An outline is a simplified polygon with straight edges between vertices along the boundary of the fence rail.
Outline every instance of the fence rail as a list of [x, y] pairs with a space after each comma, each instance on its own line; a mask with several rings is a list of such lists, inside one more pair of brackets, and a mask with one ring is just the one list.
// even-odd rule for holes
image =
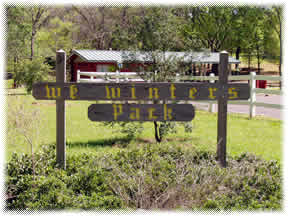
[[[250, 118], [254, 117], [256, 114], [256, 107], [262, 107], [278, 109], [283, 109], [283, 105], [279, 104], [275, 104], [259, 102], [256, 101], [256, 94], [259, 93], [277, 95], [283, 95], [283, 91], [279, 90], [264, 89], [260, 88], [256, 88], [256, 80], [282, 81], [282, 77], [278, 76], [274, 76], [256, 75], [256, 73], [251, 71], [250, 75], [230, 76], [228, 76], [228, 80], [238, 80], [245, 81], [245, 80], [249, 81], [250, 85], [250, 99], [247, 101], [228, 101], [228, 104], [249, 105], [249, 114]], [[210, 74], [210, 76], [195, 77], [191, 77], [187, 76], [181, 77], [181, 80], [208, 81], [213, 82], [219, 78], [213, 74]], [[210, 112], [214, 112], [216, 108], [217, 101], [201, 101], [204, 103], [208, 103], [208, 109]]]
[[[153, 72], [118, 72], [120, 71], [112, 72], [85, 72], [78, 70], [77, 73], [77, 82], [119, 82], [120, 80], [123, 81], [132, 81], [141, 82], [145, 81], [139, 76], [146, 74], [151, 73]], [[81, 74], [83, 76], [88, 76], [91, 78], [81, 78]]]
[[[262, 107], [278, 109], [283, 109], [283, 105], [279, 104], [275, 104], [259, 102], [256, 101], [256, 94], [258, 93], [277, 95], [283, 95], [283, 91], [279, 90], [264, 89], [260, 88], [256, 88], [256, 80], [282, 81], [282, 77], [278, 76], [272, 76], [258, 75], [257, 76], [255, 72], [251, 72], [250, 75], [246, 75], [228, 76], [228, 80], [233, 81], [249, 81], [250, 85], [250, 99], [247, 101], [228, 101], [228, 104], [249, 105], [249, 113], [250, 119], [256, 115], [256, 107]], [[124, 81], [145, 81], [141, 78], [135, 78], [142, 74], [139, 72], [117, 72], [119, 71], [113, 72], [84, 72], [77, 70], [77, 82], [109, 82], [113, 81], [119, 82], [121, 78], [124, 78]], [[214, 82], [218, 80], [218, 76], [213, 75], [215, 74], [210, 74], [210, 76], [193, 76], [195, 77], [187, 76], [180, 76], [179, 73], [176, 77], [176, 81], [207, 81]], [[211, 112], [215, 112], [217, 101], [202, 101], [198, 103], [208, 103], [208, 110]], [[80, 75], [89, 76], [89, 79], [85, 78], [80, 78]], [[152, 72], [144, 72], [146, 73], [154, 73]], [[99, 78], [99, 76], [102, 77], [104, 78]]]
[[[272, 76], [258, 75], [257, 76], [255, 72], [251, 72], [250, 75], [236, 75], [228, 76], [228, 80], [250, 80], [251, 78], [251, 73], [255, 73], [255, 80], [263, 80], [278, 81], [282, 81], [282, 77], [278, 76]], [[218, 77], [210, 74], [210, 76], [193, 76], [195, 77], [187, 76], [181, 76], [181, 80], [194, 80], [205, 81], [218, 80]]]

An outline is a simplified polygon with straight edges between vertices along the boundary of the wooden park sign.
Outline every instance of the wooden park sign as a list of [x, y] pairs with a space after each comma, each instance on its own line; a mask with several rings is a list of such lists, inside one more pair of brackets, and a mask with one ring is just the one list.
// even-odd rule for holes
[[[66, 65], [66, 53], [61, 50], [56, 53], [56, 83], [37, 83], [33, 85], [32, 95], [37, 99], [44, 100], [56, 100], [57, 124], [56, 128], [57, 132], [57, 138], [56, 159], [58, 164], [65, 169], [66, 164], [65, 153], [65, 148], [66, 144], [65, 139], [65, 100], [85, 100], [124, 101], [127, 103], [92, 104], [88, 109], [88, 116], [90, 120], [95, 121], [191, 121], [195, 114], [192, 104], [173, 104], [173, 101], [214, 100], [218, 100], [218, 114], [217, 159], [224, 168], [226, 165], [226, 144], [227, 122], [227, 100], [247, 100], [250, 96], [250, 89], [248, 84], [228, 84], [228, 52], [221, 52], [220, 59], [219, 82], [215, 83], [65, 83]], [[157, 104], [135, 104], [134, 101], [153, 101]]]
[[143, 100], [147, 101], [156, 100], [167, 100], [171, 101], [188, 100], [217, 100], [223, 96], [230, 100], [240, 100], [249, 98], [250, 91], [248, 84], [232, 84], [222, 85], [219, 83], [59, 83], [38, 83], [33, 86], [33, 95], [36, 99], [49, 100], [55, 100], [59, 99], [66, 100], [97, 100], [120, 101], [125, 101], [129, 100], [134, 101]]
[[191, 121], [194, 117], [194, 107], [190, 104], [91, 104], [88, 109], [88, 118], [93, 121]]

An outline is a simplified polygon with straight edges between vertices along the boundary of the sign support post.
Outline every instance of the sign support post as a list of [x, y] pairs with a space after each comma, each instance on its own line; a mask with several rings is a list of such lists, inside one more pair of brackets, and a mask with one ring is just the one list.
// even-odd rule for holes
[[220, 53], [220, 61], [219, 80], [219, 84], [222, 89], [222, 94], [218, 99], [218, 110], [217, 131], [217, 160], [220, 164], [222, 167], [226, 167], [226, 150], [227, 128], [227, 98], [228, 94], [226, 89], [228, 84], [228, 54], [225, 50]]
[[[57, 99], [56, 100], [56, 161], [59, 166], [64, 169], [66, 169], [66, 157], [65, 153], [66, 145], [66, 138], [65, 133], [66, 129], [65, 118], [65, 101], [63, 98], [59, 98]], [[56, 82], [59, 83], [64, 84], [66, 80], [66, 55], [65, 51], [61, 50], [58, 50], [56, 54]], [[61, 89], [57, 89], [60, 93], [58, 91], [58, 95], [61, 94]]]

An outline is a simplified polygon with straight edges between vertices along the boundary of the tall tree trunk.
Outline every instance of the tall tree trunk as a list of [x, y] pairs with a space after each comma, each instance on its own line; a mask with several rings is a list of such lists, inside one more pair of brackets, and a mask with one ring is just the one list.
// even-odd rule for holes
[[[276, 12], [277, 19], [279, 23], [279, 32], [277, 29], [276, 25], [274, 25], [275, 30], [277, 33], [279, 38], [280, 44], [280, 50], [279, 67], [279, 76], [282, 76], [282, 12], [283, 12], [281, 8], [282, 7], [274, 7], [274, 8]], [[280, 83], [280, 89], [282, 89], [282, 83], [280, 80], [279, 85]]]
[[100, 29], [101, 35], [99, 39], [99, 47], [100, 49], [104, 49], [107, 48], [106, 45], [106, 40], [105, 33], [106, 35], [105, 30], [106, 30], [105, 25], [105, 9], [104, 7], [100, 7], [99, 10], [99, 11], [101, 15]]
[[[240, 58], [241, 47], [239, 45], [236, 50], [236, 59], [239, 60]], [[240, 64], [236, 64], [235, 67], [237, 69], [239, 65]]]
[[122, 18], [121, 27], [124, 28], [126, 26], [127, 22], [127, 7], [124, 7], [122, 10]]
[[259, 45], [256, 46], [257, 54], [257, 66], [258, 68], [257, 67], [258, 75], [260, 75], [260, 50]]
[[159, 131], [158, 130], [158, 125], [156, 121], [154, 121], [154, 135], [157, 142], [160, 143], [162, 140], [162, 138]]
[[[279, 76], [282, 77], [282, 28], [281, 24], [282, 24], [280, 21], [280, 29], [279, 33], [280, 32], [279, 36], [280, 42], [280, 52], [279, 67]], [[280, 80], [280, 90], [282, 90], [282, 83]]]
[[32, 62], [34, 55], [34, 48], [35, 38], [36, 34], [34, 30], [32, 31], [31, 40], [31, 53], [30, 58]]
[[[218, 76], [218, 68], [219, 64], [212, 64], [211, 72], [215, 74], [215, 76]], [[214, 49], [212, 45], [211, 48], [211, 52], [217, 52], [218, 51], [215, 47]]]
[[[15, 55], [14, 58], [14, 66], [13, 64], [14, 70], [14, 76], [16, 74], [16, 70], [17, 70], [16, 66], [18, 62], [18, 56]], [[18, 87], [15, 79], [13, 79], [13, 87], [14, 89]]]
[[16, 71], [16, 65], [18, 61], [18, 59], [16, 55], [15, 54], [14, 59], [13, 63], [15, 64], [13, 64], [14, 74]]
[[250, 75], [250, 72], [251, 68], [250, 70], [251, 64], [251, 55], [249, 51], [248, 58], [248, 72]]

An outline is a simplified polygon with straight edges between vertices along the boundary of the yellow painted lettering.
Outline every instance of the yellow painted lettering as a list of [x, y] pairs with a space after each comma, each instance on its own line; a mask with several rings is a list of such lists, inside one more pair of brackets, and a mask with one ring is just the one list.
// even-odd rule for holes
[[139, 120], [140, 118], [140, 109], [139, 108], [135, 108], [133, 107], [129, 110], [133, 111], [129, 114], [131, 115], [129, 116], [131, 120]]
[[136, 96], [136, 91], [134, 85], [131, 89], [131, 99], [137, 99]]
[[172, 108], [168, 108], [167, 110], [167, 104], [164, 104], [164, 119], [166, 122], [168, 116], [168, 120], [172, 120]]
[[211, 99], [215, 99], [216, 97], [214, 94], [215, 91], [217, 91], [217, 88], [209, 88], [209, 96], [207, 96]]
[[54, 90], [54, 93], [52, 93], [52, 97], [54, 98], [61, 97], [61, 88], [58, 87], [57, 90], [58, 93], [56, 97], [55, 90], [55, 88], [51, 89]]
[[49, 100], [51, 98], [50, 94], [50, 90], [48, 86], [47, 84], [45, 88], [46, 88], [46, 96]]
[[234, 90], [236, 89], [234, 88], [229, 88], [228, 91], [229, 96], [228, 99], [234, 99], [238, 98], [238, 92]]
[[113, 104], [113, 114], [114, 120], [117, 120], [119, 115], [121, 115], [123, 113], [122, 104]]
[[56, 93], [56, 87], [49, 88], [47, 84], [46, 87], [46, 96], [48, 99], [52, 98], [56, 99], [57, 97], [61, 97], [61, 88], [58, 87], [57, 90], [57, 96]]
[[[158, 89], [159, 88], [149, 88], [149, 99], [158, 99], [159, 98]], [[154, 95], [153, 93], [154, 91]]]
[[148, 115], [149, 113], [148, 118], [150, 120], [156, 120], [157, 118], [158, 117], [153, 115], [153, 114], [155, 110], [155, 108], [149, 108], [148, 111]]
[[168, 119], [171, 120], [172, 120], [172, 108], [168, 108], [168, 114], [167, 112], [168, 116]]
[[189, 98], [194, 99], [195, 99], [195, 94], [197, 93], [197, 89], [195, 88], [190, 88], [189, 93]]
[[[112, 87], [112, 88], [107, 87], [109, 86], [105, 86], [106, 92], [106, 98], [109, 99], [120, 98], [120, 88], [116, 88], [116, 89]], [[117, 94], [116, 96], [116, 92], [117, 90]]]
[[70, 88], [70, 98], [72, 99], [76, 99], [77, 97], [76, 93], [77, 94], [78, 93], [78, 89], [77, 89], [76, 85], [71, 85]]
[[176, 88], [174, 84], [171, 84], [170, 89], [171, 99], [175, 99], [176, 98], [175, 93]]

